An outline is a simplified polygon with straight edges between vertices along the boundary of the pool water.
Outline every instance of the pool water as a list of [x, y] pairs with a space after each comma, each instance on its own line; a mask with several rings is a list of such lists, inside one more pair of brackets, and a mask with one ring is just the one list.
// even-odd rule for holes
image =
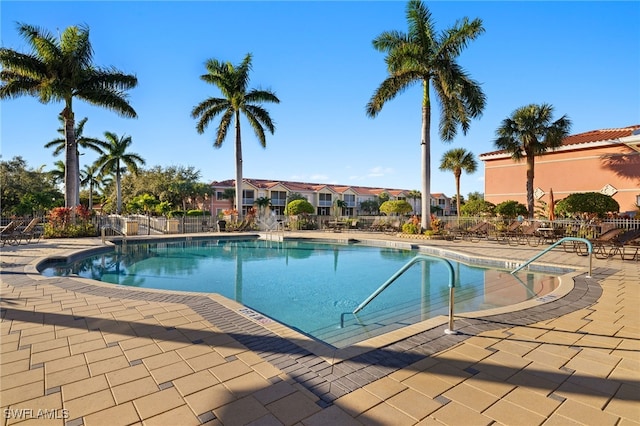
[[[134, 287], [199, 292], [217, 293], [335, 347], [343, 347], [448, 312], [449, 290], [449, 271], [441, 259], [419, 263], [405, 273], [357, 315], [352, 314], [353, 310], [400, 268], [416, 255], [417, 251], [353, 244], [330, 244], [299, 240], [275, 242], [256, 239], [240, 240], [213, 239], [186, 241], [128, 243], [111, 251], [79, 260], [70, 265], [50, 264], [40, 272], [46, 276], [62, 276], [75, 275], [104, 282]], [[520, 273], [516, 278], [507, 272], [452, 262], [455, 272], [455, 313], [468, 312], [514, 304], [553, 291], [558, 285], [557, 277], [538, 273]]]

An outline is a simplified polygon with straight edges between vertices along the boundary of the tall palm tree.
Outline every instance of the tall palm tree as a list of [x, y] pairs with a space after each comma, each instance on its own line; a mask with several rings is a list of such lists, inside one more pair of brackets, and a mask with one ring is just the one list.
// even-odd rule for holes
[[98, 158], [96, 162], [99, 168], [101, 175], [111, 174], [115, 174], [116, 190], [116, 213], [120, 214], [122, 210], [121, 177], [122, 173], [128, 171], [132, 173], [137, 174], [139, 166], [144, 165], [145, 161], [141, 156], [135, 153], [126, 152], [132, 143], [131, 136], [124, 135], [119, 137], [114, 133], [106, 131], [104, 134], [106, 140], [109, 145], [104, 154]]
[[430, 176], [431, 172], [430, 143], [431, 111], [432, 103], [430, 91], [432, 87], [435, 95], [441, 106], [439, 129], [441, 139], [446, 142], [451, 141], [456, 135], [459, 126], [465, 135], [470, 126], [471, 119], [479, 117], [484, 109], [486, 100], [478, 82], [471, 79], [455, 60], [469, 43], [484, 32], [481, 19], [469, 21], [467, 17], [442, 33], [436, 33], [434, 22], [428, 9], [420, 0], [412, 0], [407, 4], [406, 15], [409, 29], [407, 34], [397, 31], [384, 32], [372, 41], [374, 48], [387, 54], [386, 59], [389, 75], [376, 90], [367, 105], [366, 112], [371, 117], [375, 117], [381, 110], [385, 103], [415, 84], [421, 84], [423, 93], [422, 107], [421, 156], [422, 169], [421, 190], [422, 195], [421, 216], [421, 225], [423, 229], [429, 229], [430, 213]]
[[526, 158], [526, 178], [527, 206], [529, 218], [533, 218], [534, 212], [534, 176], [535, 156], [542, 155], [548, 150], [553, 150], [561, 145], [564, 138], [570, 134], [571, 120], [565, 115], [552, 122], [553, 108], [550, 104], [530, 104], [517, 109], [507, 118], [503, 120], [500, 126], [496, 131], [497, 138], [494, 142], [495, 146], [499, 149], [508, 151], [516, 162]]
[[[104, 141], [86, 136], [84, 136], [84, 127], [89, 118], [85, 117], [78, 122], [74, 130], [74, 134], [76, 139], [76, 153], [77, 157], [76, 162], [77, 172], [81, 182], [77, 189], [80, 190], [80, 186], [85, 186], [82, 182], [83, 177], [80, 172], [80, 162], [79, 158], [81, 154], [79, 148], [90, 149], [96, 152], [100, 155], [102, 154], [107, 145]], [[43, 146], [46, 148], [55, 148], [53, 154], [55, 157], [66, 151], [65, 127], [64, 120], [60, 115], [58, 120], [61, 122], [61, 126], [57, 131], [60, 133], [62, 137], [54, 139]]]
[[454, 173], [456, 189], [456, 202], [457, 218], [459, 223], [460, 217], [460, 206], [458, 200], [460, 200], [460, 178], [463, 171], [470, 174], [474, 173], [477, 169], [477, 162], [471, 152], [467, 151], [463, 148], [455, 148], [444, 153], [441, 160], [440, 170], [447, 171], [451, 171]]
[[14, 98], [25, 95], [37, 97], [42, 103], [63, 102], [65, 106], [60, 114], [64, 121], [65, 135], [65, 207], [75, 207], [79, 201], [79, 169], [76, 165], [78, 160], [75, 132], [75, 120], [72, 106], [74, 98], [109, 109], [125, 117], [137, 117], [136, 112], [127, 101], [125, 91], [137, 86], [137, 78], [133, 75], [126, 74], [112, 67], [102, 68], [93, 64], [93, 51], [89, 38], [89, 28], [84, 26], [71, 26], [65, 29], [58, 40], [49, 32], [41, 28], [25, 24], [18, 24], [18, 32], [31, 47], [32, 52], [27, 54], [18, 52], [7, 48], [0, 48], [0, 63], [2, 67], [0, 74], [0, 99]]
[[276, 129], [268, 112], [260, 105], [265, 102], [279, 103], [280, 101], [271, 90], [248, 89], [249, 77], [252, 55], [248, 53], [243, 61], [237, 66], [214, 59], [209, 59], [206, 63], [207, 74], [202, 75], [201, 79], [206, 82], [217, 86], [222, 94], [223, 98], [210, 97], [194, 107], [191, 114], [193, 118], [199, 119], [196, 128], [201, 135], [208, 125], [216, 116], [221, 115], [214, 144], [215, 149], [222, 146], [232, 120], [235, 126], [236, 192], [236, 208], [238, 215], [242, 216], [242, 153], [240, 120], [241, 112], [246, 117], [263, 147], [266, 147], [265, 127], [272, 135]]

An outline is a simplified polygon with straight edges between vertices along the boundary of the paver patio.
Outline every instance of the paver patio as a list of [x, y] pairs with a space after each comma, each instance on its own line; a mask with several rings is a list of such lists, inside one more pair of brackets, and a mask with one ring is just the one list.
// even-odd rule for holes
[[[586, 277], [587, 258], [555, 249], [538, 261], [548, 265], [581, 268], [572, 276], [576, 286], [562, 298], [516, 312], [501, 312], [479, 318], [469, 315], [456, 316], [457, 335], [444, 335], [445, 323], [426, 329], [411, 328], [412, 332], [368, 350], [340, 350], [332, 352], [275, 323], [266, 326], [239, 312], [237, 303], [215, 295], [142, 290], [99, 284], [72, 278], [43, 278], [35, 269], [36, 262], [48, 256], [63, 256], [102, 244], [100, 239], [43, 240], [36, 244], [3, 247], [1, 252], [0, 399], [3, 424], [114, 425], [144, 424], [173, 425], [358, 425], [496, 424], [515, 425], [640, 425], [640, 261], [594, 260], [592, 278]], [[540, 247], [512, 247], [486, 241], [476, 242], [412, 241], [438, 251], [451, 251], [460, 256], [479, 255], [486, 258], [524, 261], [540, 251]], [[340, 238], [407, 240], [379, 234], [343, 233]], [[302, 236], [336, 238], [325, 233], [306, 233]]]

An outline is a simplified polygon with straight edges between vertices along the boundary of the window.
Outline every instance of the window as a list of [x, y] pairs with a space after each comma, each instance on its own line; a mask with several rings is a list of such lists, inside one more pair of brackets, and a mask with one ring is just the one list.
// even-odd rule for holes
[[319, 196], [319, 206], [322, 207], [330, 207], [332, 203], [332, 194], [328, 193], [320, 193]]
[[355, 200], [355, 195], [351, 194], [344, 194], [344, 200], [348, 207], [353, 207], [356, 205]]
[[224, 197], [224, 192], [220, 191], [216, 191], [216, 200], [222, 200], [226, 199]]

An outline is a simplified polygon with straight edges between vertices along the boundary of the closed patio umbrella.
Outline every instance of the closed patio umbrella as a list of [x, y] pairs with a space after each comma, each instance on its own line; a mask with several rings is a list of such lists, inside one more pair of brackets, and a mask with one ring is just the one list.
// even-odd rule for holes
[[549, 220], [551, 221], [555, 220], [555, 215], [554, 211], [555, 205], [554, 197], [552, 188], [550, 189], [549, 198], [550, 198], [549, 205]]

